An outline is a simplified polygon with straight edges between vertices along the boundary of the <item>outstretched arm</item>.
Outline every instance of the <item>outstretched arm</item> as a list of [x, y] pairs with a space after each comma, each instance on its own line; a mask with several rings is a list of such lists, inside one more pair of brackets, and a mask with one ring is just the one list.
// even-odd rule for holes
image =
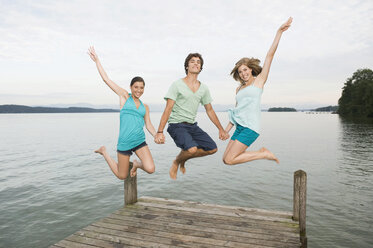
[[100, 75], [103, 80], [118, 96], [123, 96], [126, 100], [129, 96], [129, 95], [127, 91], [119, 86], [115, 83], [109, 78], [99, 60], [98, 55], [97, 55], [93, 46], [92, 46], [88, 49], [88, 53], [91, 58], [95, 63]]
[[155, 138], [156, 134], [157, 134], [153, 125], [150, 119], [150, 113], [148, 105], [144, 104], [145, 106], [146, 112], [144, 117], [145, 125], [149, 133]]
[[283, 32], [287, 30], [290, 26], [292, 22], [292, 17], [290, 17], [285, 23], [281, 25], [277, 32], [273, 42], [266, 56], [263, 66], [262, 71], [257, 77], [256, 82], [260, 85], [258, 86], [263, 87], [268, 77], [269, 72], [274, 55], [276, 51]]
[[210, 119], [218, 129], [219, 131], [219, 137], [221, 140], [225, 140], [229, 138], [229, 134], [224, 130], [215, 112], [212, 107], [211, 103], [204, 105], [207, 114]]

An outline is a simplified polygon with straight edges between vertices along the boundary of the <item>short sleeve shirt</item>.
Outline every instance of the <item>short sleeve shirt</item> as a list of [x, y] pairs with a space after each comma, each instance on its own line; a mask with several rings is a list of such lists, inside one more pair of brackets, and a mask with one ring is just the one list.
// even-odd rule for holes
[[168, 121], [170, 123], [182, 123], [180, 122], [194, 123], [198, 108], [199, 104], [205, 105], [211, 103], [212, 101], [208, 87], [204, 84], [200, 83], [199, 89], [195, 92], [192, 91], [184, 81], [183, 79], [179, 79], [172, 84], [164, 98], [165, 100], [170, 99], [175, 101], [170, 117]]

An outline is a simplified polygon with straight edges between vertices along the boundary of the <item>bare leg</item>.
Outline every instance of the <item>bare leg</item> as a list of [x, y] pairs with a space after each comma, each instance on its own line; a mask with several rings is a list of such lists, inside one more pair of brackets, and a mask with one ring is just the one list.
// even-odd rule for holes
[[178, 164], [177, 160], [174, 160], [169, 171], [170, 178], [176, 180], [178, 168], [179, 166], [179, 162]]
[[151, 154], [149, 149], [148, 146], [145, 146], [135, 151], [136, 154], [141, 161], [142, 162], [138, 162], [138, 161], [134, 159], [133, 162], [133, 168], [131, 169], [130, 176], [133, 177], [137, 174], [137, 169], [139, 168], [145, 171], [150, 174], [154, 173], [155, 169], [155, 165]]
[[237, 140], [236, 140], [229, 144], [228, 144], [226, 152], [224, 153], [223, 160], [225, 164], [232, 165], [238, 164], [255, 160], [264, 159], [276, 161], [278, 163], [280, 162], [279, 161], [275, 155], [267, 149], [265, 148], [264, 147], [257, 151], [244, 151], [249, 147], [242, 143]]
[[113, 159], [110, 156], [107, 152], [105, 146], [101, 146], [99, 149], [95, 150], [95, 152], [100, 154], [104, 157], [110, 168], [114, 174], [117, 178], [122, 180], [126, 178], [128, 176], [129, 160], [129, 156], [128, 156], [118, 153], [118, 163]]
[[180, 169], [184, 174], [185, 172], [185, 162], [189, 159], [197, 157], [200, 157], [213, 154], [217, 151], [217, 149], [209, 150], [211, 151], [206, 151], [202, 149], [197, 149], [197, 147], [192, 147], [186, 151], [182, 150], [173, 162], [173, 163], [170, 170], [170, 177], [175, 180], [177, 175], [177, 171], [180, 163]]
[[187, 161], [184, 161], [180, 163], [180, 168], [179, 168], [182, 173], [185, 174], [186, 173], [185, 162]]
[[225, 152], [224, 150], [223, 159], [224, 161], [224, 159], [227, 155], [231, 148], [234, 143], [234, 140], [230, 140], [227, 146]]

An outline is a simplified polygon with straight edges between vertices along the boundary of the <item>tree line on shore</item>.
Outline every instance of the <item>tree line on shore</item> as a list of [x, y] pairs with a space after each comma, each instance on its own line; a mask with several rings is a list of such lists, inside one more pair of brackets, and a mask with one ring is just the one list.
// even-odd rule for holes
[[348, 78], [345, 83], [343, 88], [342, 95], [338, 101], [339, 105], [338, 114], [343, 117], [373, 118], [373, 71], [369, 69], [360, 69], [353, 73], [352, 77]]

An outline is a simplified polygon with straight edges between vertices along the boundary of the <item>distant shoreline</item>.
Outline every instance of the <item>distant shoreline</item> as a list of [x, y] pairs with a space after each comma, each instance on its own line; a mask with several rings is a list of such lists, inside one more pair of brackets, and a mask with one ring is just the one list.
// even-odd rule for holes
[[119, 112], [119, 110], [111, 109], [99, 109], [80, 107], [57, 108], [55, 107], [33, 107], [22, 105], [0, 105], [0, 114], [4, 114], [23, 113], [102, 113], [115, 112]]
[[[32, 107], [24, 105], [7, 104], [5, 105], [0, 105], [0, 114], [9, 114], [46, 113], [113, 113], [120, 112], [119, 107], [118, 109], [106, 108], [77, 107], [40, 107], [38, 106]], [[334, 112], [336, 106], [329, 106], [325, 107], [316, 109], [300, 109], [288, 108], [292, 110], [290, 112], [325, 112]], [[286, 108], [280, 107], [282, 108], [276, 108], [262, 109], [261, 112], [288, 112]], [[218, 105], [214, 105], [215, 112], [227, 112], [230, 106]], [[152, 106], [151, 112], [163, 112], [165, 106]], [[201, 105], [197, 112], [204, 112], [205, 110]]]

